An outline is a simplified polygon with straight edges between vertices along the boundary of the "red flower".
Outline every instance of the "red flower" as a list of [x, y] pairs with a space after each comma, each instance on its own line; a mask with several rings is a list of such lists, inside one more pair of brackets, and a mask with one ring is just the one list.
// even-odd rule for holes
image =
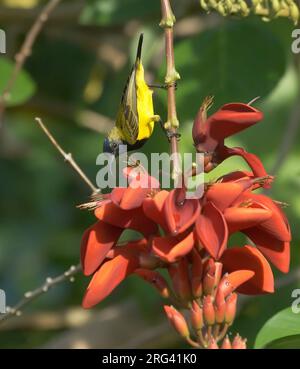
[[[207, 111], [209, 103], [205, 102], [200, 108], [193, 125], [193, 140], [197, 151], [205, 154], [207, 158], [205, 162], [205, 171], [209, 171], [229, 157], [236, 155], [242, 156], [251, 168], [255, 176], [259, 177], [266, 176], [266, 172], [259, 158], [253, 154], [249, 153], [243, 149], [238, 147], [234, 148], [229, 148], [225, 146], [224, 142], [226, 138], [240, 132], [249, 127], [257, 123], [263, 119], [263, 113], [249, 105], [241, 103], [234, 103], [226, 104], [208, 118], [207, 117]], [[265, 183], [266, 188], [269, 184]]]
[[143, 239], [135, 242], [130, 242], [123, 246], [115, 248], [111, 256], [112, 258], [106, 260], [94, 274], [89, 284], [82, 303], [84, 308], [89, 308], [97, 304], [109, 295], [127, 276], [131, 274], [140, 267], [140, 261], [139, 257], [142, 252], [146, 251], [147, 247], [147, 241]]
[[217, 259], [221, 256], [227, 246], [228, 236], [228, 229], [225, 218], [221, 212], [212, 202], [208, 201], [203, 208], [203, 212], [198, 218], [195, 227], [195, 233], [200, 243], [209, 253], [213, 257]]
[[[252, 177], [239, 177], [241, 172], [233, 173], [227, 177], [227, 182], [218, 182], [210, 186], [205, 195], [206, 204], [204, 210], [208, 205], [211, 214], [205, 217], [205, 211], [198, 219], [196, 225], [196, 233], [200, 242], [214, 258], [220, 258], [226, 246], [226, 237], [231, 235], [236, 232], [240, 231], [244, 233], [254, 242], [257, 247], [277, 268], [283, 272], [287, 272], [289, 268], [291, 235], [287, 219], [279, 206], [266, 196], [261, 194], [256, 194], [251, 192], [260, 185], [264, 186], [264, 180], [260, 183], [255, 179], [249, 179]], [[228, 181], [228, 177], [237, 178], [232, 181]], [[214, 204], [214, 211], [211, 205], [209, 204]]]
[[246, 269], [254, 272], [253, 277], [241, 285], [237, 290], [238, 292], [250, 295], [264, 293], [269, 293], [274, 291], [274, 280], [272, 271], [268, 262], [259, 251], [259, 250], [254, 247], [247, 245], [241, 248], [237, 247], [227, 249], [224, 253], [221, 259], [224, 269], [224, 271], [231, 272], [242, 269]]

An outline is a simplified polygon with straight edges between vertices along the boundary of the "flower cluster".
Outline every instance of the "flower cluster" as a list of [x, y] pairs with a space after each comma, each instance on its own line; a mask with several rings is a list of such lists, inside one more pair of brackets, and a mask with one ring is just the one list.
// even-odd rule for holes
[[299, 19], [299, 8], [297, 2], [293, 0], [254, 0], [250, 1], [240, 0], [200, 0], [200, 7], [208, 13], [214, 10], [218, 12], [221, 16], [237, 15], [243, 17], [248, 17], [251, 13], [262, 17], [262, 20], [267, 21], [281, 17], [285, 17], [291, 19], [297, 26]]
[[[246, 104], [227, 104], [207, 119], [207, 101], [201, 108], [195, 120], [193, 134], [196, 151], [205, 153], [205, 171], [207, 172], [231, 155], [241, 155], [251, 167], [252, 172], [238, 171], [227, 174], [212, 183], [205, 183], [205, 190], [201, 199], [187, 199], [185, 187], [168, 191], [160, 189], [156, 179], [143, 172], [138, 172], [128, 168], [129, 187], [115, 189], [97, 204], [95, 211], [97, 222], [84, 233], [81, 248], [81, 259], [84, 275], [93, 275], [83, 300], [83, 307], [90, 308], [104, 299], [128, 276], [134, 274], [154, 286], [163, 298], [169, 299], [173, 305], [164, 307], [167, 317], [179, 334], [195, 347], [222, 348], [244, 348], [247, 342], [237, 335], [232, 342], [225, 336], [236, 315], [237, 293], [252, 295], [274, 292], [274, 280], [270, 263], [283, 272], [288, 272], [291, 234], [287, 220], [279, 204], [256, 190], [269, 187], [273, 178], [268, 176], [258, 157], [239, 148], [227, 148], [223, 142], [226, 138], [262, 120], [262, 113]], [[246, 245], [228, 246], [230, 237], [236, 232], [243, 232], [252, 242]], [[134, 230], [142, 235], [139, 239], [121, 244], [117, 242], [126, 228]], [[174, 306], [187, 310], [188, 314], [183, 315]], [[167, 278], [161, 272], [164, 268], [167, 272]]]

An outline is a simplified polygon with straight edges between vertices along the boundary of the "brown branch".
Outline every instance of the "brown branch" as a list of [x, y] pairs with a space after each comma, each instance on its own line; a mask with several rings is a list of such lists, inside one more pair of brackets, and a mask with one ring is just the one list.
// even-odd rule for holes
[[0, 98], [0, 130], [3, 125], [3, 117], [5, 112], [6, 106], [6, 102], [9, 100], [11, 92], [13, 88], [20, 71], [22, 68], [25, 62], [30, 55], [31, 54], [33, 45], [37, 37], [41, 31], [45, 23], [48, 19], [51, 13], [60, 2], [62, 0], [50, 0], [44, 7], [27, 34], [23, 43], [18, 53], [16, 54], [15, 59], [16, 62], [14, 68], [10, 77], [6, 85]]
[[99, 191], [92, 183], [79, 166], [73, 158], [71, 153], [66, 153], [53, 136], [44, 124], [41, 119], [42, 118], [36, 118], [36, 120], [39, 125], [54, 146], [64, 158], [64, 159], [75, 171], [81, 178], [89, 187], [92, 191], [94, 193], [98, 193]]
[[174, 37], [173, 28], [176, 20], [171, 7], [169, 0], [161, 0], [161, 7], [162, 17], [160, 25], [165, 31], [165, 48], [167, 68], [165, 79], [165, 83], [167, 87], [168, 97], [168, 119], [165, 125], [165, 129], [169, 132], [170, 136], [171, 152], [173, 156], [173, 177], [176, 178], [179, 174], [181, 170], [180, 169], [178, 154], [177, 127], [178, 129], [179, 124], [176, 107], [176, 81], [180, 79], [180, 76], [176, 70], [175, 66], [174, 51]]
[[[43, 5], [39, 5], [32, 8], [14, 8], [0, 5], [0, 24], [2, 25], [15, 24], [23, 26], [30, 25], [34, 22], [41, 12], [43, 8]], [[64, 3], [58, 8], [55, 11], [51, 16], [50, 23], [60, 26], [73, 25], [78, 21], [79, 16], [85, 5], [85, 0], [72, 0]]]
[[26, 292], [23, 298], [17, 304], [12, 307], [6, 307], [6, 313], [0, 316], [0, 324], [10, 318], [14, 316], [20, 316], [22, 313], [22, 309], [33, 300], [47, 292], [50, 289], [59, 284], [68, 280], [72, 282], [74, 281], [74, 276], [81, 271], [81, 265], [79, 264], [76, 266], [72, 266], [66, 271], [62, 274], [54, 278], [48, 277], [44, 283], [39, 287], [31, 291]]

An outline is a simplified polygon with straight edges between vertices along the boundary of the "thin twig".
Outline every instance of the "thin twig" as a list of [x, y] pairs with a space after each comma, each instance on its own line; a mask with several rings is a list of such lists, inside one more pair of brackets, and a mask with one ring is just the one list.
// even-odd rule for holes
[[169, 0], [161, 0], [161, 7], [162, 17], [160, 25], [165, 31], [165, 48], [167, 68], [165, 79], [168, 95], [168, 119], [165, 125], [165, 129], [169, 131], [170, 135], [171, 151], [173, 158], [173, 176], [176, 177], [180, 174], [180, 167], [178, 153], [178, 144], [177, 129], [179, 125], [176, 106], [176, 81], [180, 79], [180, 76], [176, 70], [175, 66], [174, 51], [174, 39], [173, 28], [176, 20], [171, 7]]
[[70, 280], [72, 283], [74, 280], [74, 275], [78, 274], [81, 270], [81, 265], [79, 264], [76, 266], [72, 266], [66, 271], [62, 274], [54, 278], [48, 277], [44, 283], [39, 287], [34, 290], [26, 292], [23, 298], [17, 304], [12, 307], [6, 307], [6, 313], [0, 316], [0, 324], [5, 321], [11, 317], [16, 316], [20, 316], [22, 313], [22, 309], [36, 298], [45, 293], [50, 289], [55, 286], [65, 281]]
[[94, 193], [98, 193], [99, 191], [92, 183], [79, 166], [73, 158], [71, 153], [66, 153], [58, 143], [51, 133], [49, 131], [40, 118], [35, 118], [35, 119], [41, 128], [54, 146], [64, 158], [64, 159], [77, 173], [81, 178], [89, 187], [92, 191]]
[[11, 92], [13, 88], [20, 71], [28, 57], [31, 55], [33, 45], [37, 37], [41, 31], [45, 23], [48, 19], [50, 15], [55, 8], [62, 0], [50, 0], [44, 7], [27, 34], [23, 43], [19, 51], [15, 57], [15, 65], [11, 75], [6, 85], [0, 98], [0, 130], [3, 125], [3, 117], [5, 112], [6, 106], [6, 102], [9, 100]]

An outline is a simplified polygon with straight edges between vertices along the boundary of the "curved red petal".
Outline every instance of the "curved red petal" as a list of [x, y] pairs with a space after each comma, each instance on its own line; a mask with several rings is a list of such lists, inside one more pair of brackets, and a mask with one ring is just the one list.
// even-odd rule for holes
[[140, 173], [129, 180], [128, 188], [115, 188], [112, 192], [111, 196], [111, 200], [122, 209], [127, 210], [138, 208], [142, 205], [143, 201], [149, 193], [155, 189], [159, 189], [159, 183], [157, 179], [151, 176], [146, 173]]
[[241, 171], [237, 171], [231, 172], [222, 176], [218, 178], [218, 182], [223, 182], [221, 183], [230, 182], [235, 182], [240, 180], [249, 179], [253, 179], [254, 176], [252, 172], [248, 171], [244, 171], [240, 170]]
[[220, 291], [223, 293], [224, 297], [226, 297], [229, 295], [239, 287], [252, 278], [255, 274], [256, 273], [252, 270], [247, 270], [241, 269], [230, 273], [223, 277], [219, 286]]
[[118, 207], [118, 206], [111, 202], [104, 205], [100, 207], [95, 210], [95, 215], [98, 219], [103, 221], [107, 223], [121, 228], [132, 229], [142, 233], [143, 235], [147, 236], [156, 234], [158, 230], [157, 224], [156, 224], [145, 216], [141, 207], [139, 208], [128, 210], [124, 210]]
[[174, 235], [184, 232], [186, 230], [194, 224], [200, 212], [200, 204], [198, 199], [185, 199], [185, 190], [181, 188], [176, 188], [170, 192], [168, 197], [166, 198], [164, 206], [164, 212], [165, 220], [167, 224], [169, 232]]
[[[225, 146], [223, 146], [220, 150], [218, 154], [218, 155], [221, 160], [224, 160], [232, 156], [241, 156], [247, 163], [252, 170], [254, 175], [254, 177], [267, 177], [267, 173], [260, 159], [255, 155], [246, 151], [242, 148], [238, 147], [233, 148], [229, 148]], [[269, 188], [272, 181], [272, 180], [271, 176], [268, 182], [267, 180], [263, 186], [265, 188]]]
[[122, 255], [120, 254], [113, 259], [108, 261], [104, 263], [94, 275], [91, 280], [86, 291], [82, 304], [83, 308], [90, 308], [99, 303], [111, 293], [126, 277], [134, 272], [139, 266], [137, 258], [131, 255]]
[[236, 199], [246, 190], [252, 186], [252, 180], [242, 180], [237, 182], [233, 182], [215, 183], [210, 186], [209, 187], [205, 195], [206, 199], [214, 204], [220, 211], [224, 211], [228, 207], [233, 204]]
[[272, 213], [272, 216], [267, 220], [259, 225], [258, 228], [268, 233], [279, 240], [289, 242], [291, 239], [291, 234], [289, 226], [287, 219], [285, 215], [279, 206], [273, 202], [273, 200], [266, 196], [262, 194], [248, 193], [244, 193], [238, 201], [251, 201], [255, 203], [260, 204], [265, 208], [269, 209]]
[[231, 103], [225, 105], [219, 110], [210, 117], [206, 123], [208, 134], [209, 136], [213, 137], [216, 141], [221, 142], [226, 138], [244, 130], [249, 127], [255, 124], [263, 119], [263, 113], [253, 107], [246, 104], [240, 103]]
[[162, 297], [169, 298], [170, 294], [168, 284], [164, 277], [159, 273], [153, 270], [145, 269], [137, 269], [136, 268], [135, 273], [136, 274], [147, 282], [151, 284], [154, 288], [156, 288]]
[[169, 196], [169, 192], [165, 190], [162, 190], [157, 193], [154, 197], [149, 197], [144, 199], [143, 204], [143, 210], [145, 215], [150, 219], [161, 226], [165, 232], [167, 229], [167, 225], [164, 214], [163, 209], [166, 198]]
[[195, 229], [196, 235], [198, 239], [202, 245], [210, 254], [210, 255], [216, 259], [220, 258], [227, 245], [228, 235], [228, 230], [227, 225], [225, 219], [223, 215], [217, 207], [213, 203], [209, 202], [204, 206], [202, 214], [198, 218], [196, 222]]
[[123, 230], [123, 229], [111, 225], [103, 222], [99, 221], [86, 230], [82, 238], [81, 247], [81, 261], [83, 273], [88, 276], [95, 272], [95, 271], [104, 260], [108, 252], [117, 242]]
[[183, 301], [188, 301], [192, 299], [192, 293], [190, 280], [189, 269], [189, 264], [187, 260], [187, 258], [181, 258], [178, 262], [170, 265], [169, 264], [168, 271], [171, 278], [174, 291], [178, 297], [179, 296]]
[[269, 261], [277, 268], [282, 272], [286, 274], [289, 270], [290, 260], [290, 242], [284, 241], [279, 240], [268, 233], [256, 227], [251, 228], [243, 231], [256, 245], [256, 246]]
[[263, 222], [267, 220], [272, 216], [272, 212], [268, 209], [251, 207], [232, 207], [225, 210], [224, 216], [228, 225], [229, 233], [231, 234], [238, 231], [254, 226]]
[[171, 236], [161, 237], [157, 237], [153, 239], [152, 250], [159, 258], [168, 263], [173, 263], [177, 261], [181, 258], [189, 253], [192, 249], [194, 245], [194, 233], [192, 232], [182, 239], [177, 239], [179, 238]]
[[110, 200], [116, 205], [120, 207], [120, 204], [124, 195], [125, 191], [126, 193], [127, 188], [123, 187], [115, 187], [110, 194]]
[[247, 245], [243, 247], [236, 247], [225, 250], [221, 259], [225, 271], [230, 273], [236, 271], [243, 269], [244, 270], [252, 270], [255, 274], [252, 278], [240, 286], [237, 291], [244, 294], [253, 295], [264, 293], [270, 293], [274, 292], [274, 277], [270, 265], [258, 249], [252, 246]]

